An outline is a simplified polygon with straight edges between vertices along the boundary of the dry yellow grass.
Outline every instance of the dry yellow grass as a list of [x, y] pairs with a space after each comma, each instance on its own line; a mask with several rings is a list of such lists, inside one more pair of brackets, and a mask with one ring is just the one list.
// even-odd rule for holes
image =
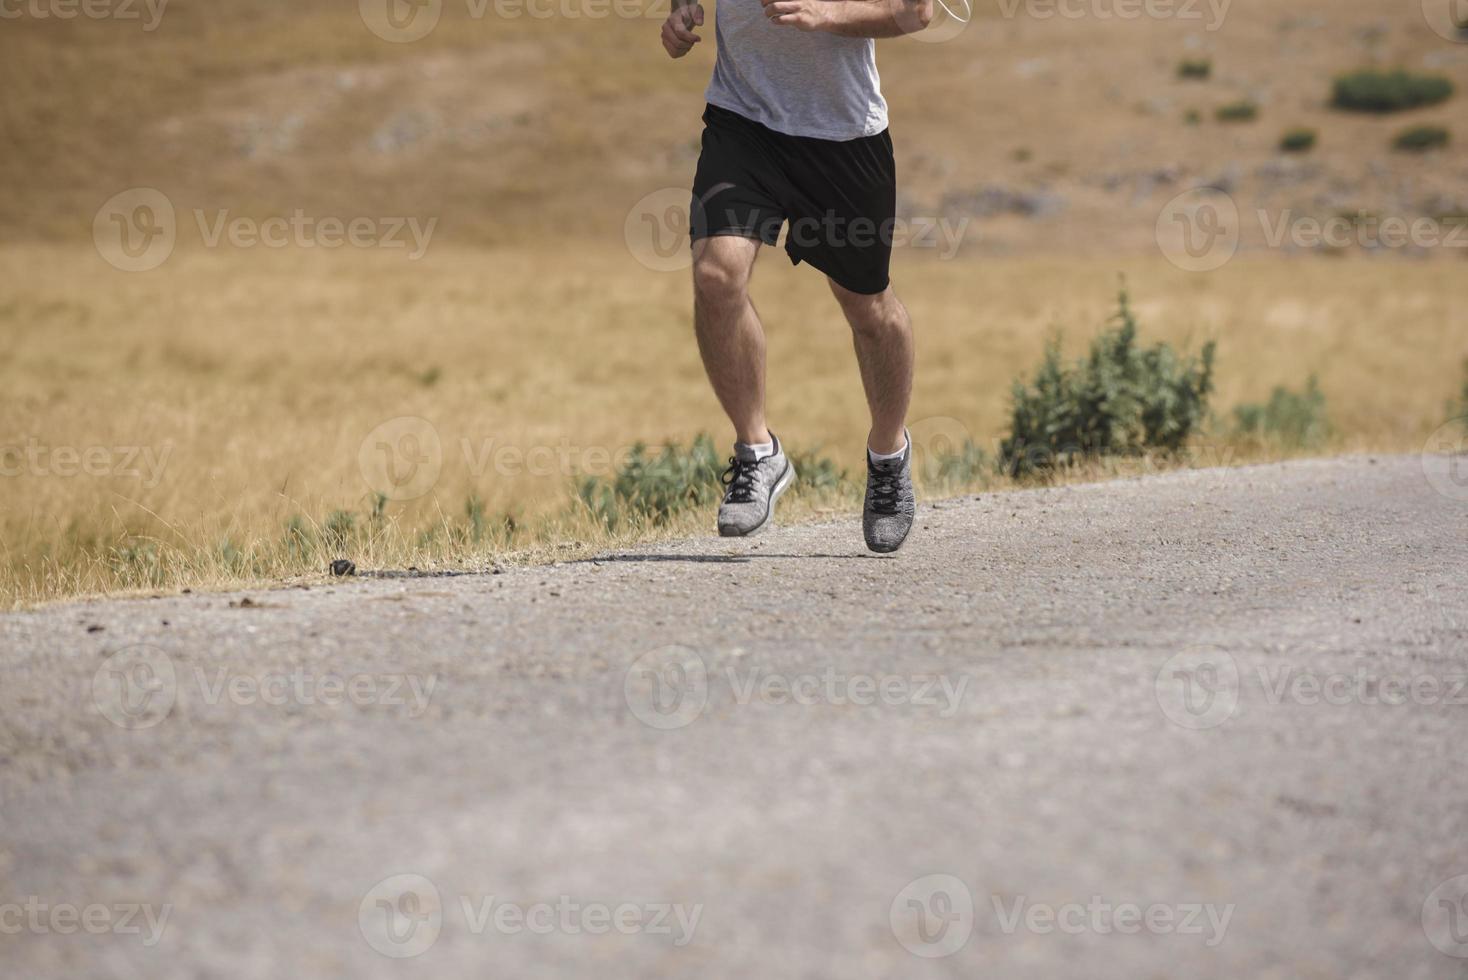
[[[422, 262], [363, 251], [182, 250], [153, 273], [124, 275], [77, 247], [0, 249], [0, 278], [10, 284], [0, 314], [12, 353], [0, 366], [0, 444], [9, 451], [0, 516], [0, 602], [13, 603], [129, 587], [207, 585], [319, 571], [330, 554], [293, 554], [282, 546], [291, 517], [320, 524], [335, 510], [369, 513], [378, 476], [369, 435], [396, 418], [427, 419], [441, 444], [441, 465], [421, 498], [387, 502], [380, 528], [351, 551], [364, 567], [480, 562], [504, 548], [611, 541], [587, 521], [538, 523], [563, 511], [575, 476], [608, 472], [618, 453], [637, 441], [685, 440], [705, 430], [724, 442], [728, 429], [704, 381], [690, 331], [686, 274], [649, 272], [621, 248], [502, 252], [437, 246]], [[1318, 374], [1338, 433], [1333, 449], [1415, 450], [1443, 418], [1468, 347], [1455, 307], [1457, 263], [1240, 259], [1212, 275], [1185, 274], [1159, 259], [942, 261], [904, 253], [896, 277], [918, 325], [920, 365], [912, 418], [920, 434], [970, 436], [990, 449], [1004, 429], [1009, 383], [1033, 368], [1046, 337], [1059, 327], [1077, 349], [1111, 314], [1119, 273], [1127, 278], [1146, 337], [1191, 346], [1218, 339], [1218, 410]], [[767, 253], [754, 287], [770, 329], [770, 419], [793, 447], [818, 447], [844, 465], [857, 466], [867, 424], [848, 335], [820, 277]], [[514, 512], [526, 531], [470, 541], [463, 531], [467, 499], [480, 497], [489, 520]], [[853, 503], [839, 498], [807, 501], [788, 515]], [[376, 438], [422, 435], [417, 424], [395, 423]], [[1200, 460], [1229, 462], [1233, 449], [1204, 447]], [[439, 523], [456, 529], [425, 543], [419, 533]], [[708, 515], [698, 513], [672, 530], [702, 529]], [[237, 556], [254, 551], [270, 557], [251, 568]]]

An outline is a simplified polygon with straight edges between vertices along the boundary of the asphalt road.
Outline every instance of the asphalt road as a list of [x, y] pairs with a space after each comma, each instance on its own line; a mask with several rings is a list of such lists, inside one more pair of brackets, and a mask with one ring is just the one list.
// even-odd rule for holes
[[0, 973], [7, 977], [564, 977], [1427, 978], [1468, 976], [1468, 486], [1452, 482], [1447, 460], [1410, 457], [1307, 462], [998, 495], [926, 506], [910, 547], [890, 559], [865, 554], [858, 519], [772, 530], [752, 543], [703, 538], [635, 554], [478, 576], [360, 580], [259, 592], [68, 605], [0, 617]]

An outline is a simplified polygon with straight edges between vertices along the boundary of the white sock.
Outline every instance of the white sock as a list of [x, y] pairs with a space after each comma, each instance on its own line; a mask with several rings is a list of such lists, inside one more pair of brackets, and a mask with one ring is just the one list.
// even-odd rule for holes
[[740, 443], [736, 442], [736, 453], [741, 448], [747, 452], [752, 454], [755, 461], [774, 455], [775, 449], [773, 440], [769, 442], [754, 444]]
[[872, 462], [877, 463], [893, 461], [901, 458], [907, 450], [908, 446], [906, 438], [902, 448], [895, 452], [886, 454], [877, 453], [868, 447], [868, 457]]

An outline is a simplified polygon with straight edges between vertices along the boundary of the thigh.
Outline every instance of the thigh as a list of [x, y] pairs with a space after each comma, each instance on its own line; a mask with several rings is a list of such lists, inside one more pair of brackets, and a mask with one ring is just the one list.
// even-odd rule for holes
[[705, 127], [690, 208], [690, 235], [693, 241], [728, 236], [750, 239], [774, 246], [787, 215], [779, 202], [782, 176], [763, 134], [756, 124], [729, 111], [709, 106], [704, 117]]
[[884, 293], [890, 283], [890, 265], [896, 206], [895, 164], [890, 134], [885, 133], [846, 142], [803, 140], [792, 150], [792, 159], [784, 169], [794, 193], [785, 204], [790, 225], [786, 248], [794, 262], [808, 262], [845, 290], [865, 296]]

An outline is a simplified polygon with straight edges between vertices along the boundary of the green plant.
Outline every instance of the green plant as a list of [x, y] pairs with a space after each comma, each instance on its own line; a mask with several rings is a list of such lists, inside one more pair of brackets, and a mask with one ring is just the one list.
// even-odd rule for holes
[[847, 474], [830, 459], [821, 455], [817, 449], [803, 451], [789, 451], [789, 457], [797, 472], [796, 489], [819, 491], [835, 490], [847, 480]]
[[356, 529], [356, 515], [350, 511], [336, 510], [330, 513], [323, 527], [323, 539], [329, 548], [338, 549], [344, 548], [349, 540], [354, 536]]
[[1397, 151], [1422, 153], [1430, 150], [1443, 148], [1449, 145], [1451, 139], [1449, 131], [1442, 126], [1430, 125], [1420, 125], [1402, 131], [1393, 139], [1393, 146]]
[[1005, 470], [1021, 477], [1089, 457], [1112, 455], [1138, 455], [1151, 451], [1173, 452], [1181, 448], [1206, 417], [1215, 347], [1211, 341], [1202, 348], [1201, 357], [1183, 356], [1164, 342], [1145, 349], [1137, 344], [1138, 327], [1124, 288], [1119, 295], [1119, 308], [1110, 327], [1093, 340], [1087, 357], [1067, 366], [1062, 362], [1058, 341], [1049, 343], [1032, 383], [1015, 382], [1010, 432], [1000, 447]]
[[1187, 110], [1184, 116], [1184, 123], [1190, 126], [1196, 126], [1202, 123], [1202, 115], [1200, 111], [1195, 108]]
[[1368, 69], [1340, 76], [1334, 82], [1332, 105], [1343, 110], [1374, 113], [1386, 113], [1402, 111], [1438, 104], [1450, 98], [1454, 92], [1453, 82], [1446, 77], [1433, 75], [1417, 75], [1401, 70], [1386, 72]]
[[1177, 75], [1180, 79], [1195, 80], [1206, 80], [1210, 78], [1212, 73], [1212, 61], [1207, 59], [1183, 59], [1177, 67]]
[[1310, 448], [1319, 446], [1327, 439], [1330, 430], [1324, 394], [1319, 389], [1317, 380], [1312, 374], [1303, 391], [1293, 392], [1282, 386], [1275, 387], [1267, 403], [1243, 403], [1234, 409], [1235, 436], [1254, 439], [1289, 448]]
[[950, 488], [961, 488], [987, 485], [989, 476], [994, 469], [994, 464], [985, 450], [969, 439], [965, 439], [961, 447], [955, 451], [942, 454], [936, 459], [938, 484]]
[[1305, 153], [1313, 150], [1317, 142], [1317, 134], [1315, 130], [1303, 127], [1299, 127], [1287, 131], [1283, 136], [1280, 143], [1280, 148], [1283, 152], [1292, 153]]
[[1215, 111], [1215, 118], [1221, 122], [1246, 122], [1255, 120], [1258, 116], [1259, 108], [1257, 104], [1249, 100], [1240, 100], [1217, 107]]
[[579, 499], [600, 523], [611, 529], [638, 523], [664, 524], [685, 509], [708, 504], [717, 499], [724, 464], [708, 435], [698, 435], [690, 446], [668, 445], [655, 455], [642, 444], [634, 446], [627, 460], [611, 480], [597, 477], [587, 477], [577, 489]]

